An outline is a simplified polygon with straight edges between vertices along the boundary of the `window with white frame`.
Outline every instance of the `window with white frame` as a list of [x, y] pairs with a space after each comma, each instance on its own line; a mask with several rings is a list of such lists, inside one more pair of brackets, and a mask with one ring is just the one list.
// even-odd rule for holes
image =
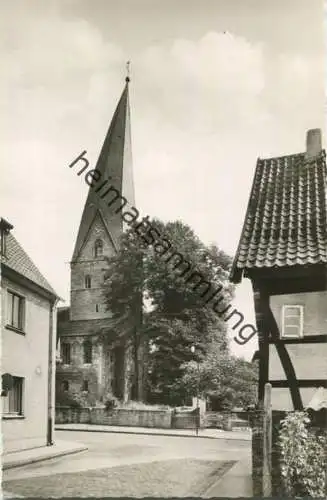
[[7, 298], [8, 303], [7, 312], [7, 324], [17, 329], [22, 330], [24, 329], [25, 305], [25, 299], [21, 296], [11, 291], [8, 291]]
[[3, 402], [3, 415], [23, 415], [23, 398], [24, 378], [13, 376], [13, 384], [11, 389], [7, 391], [6, 395], [1, 398]]
[[282, 311], [282, 337], [291, 337], [295, 338], [303, 336], [303, 305], [284, 305]]

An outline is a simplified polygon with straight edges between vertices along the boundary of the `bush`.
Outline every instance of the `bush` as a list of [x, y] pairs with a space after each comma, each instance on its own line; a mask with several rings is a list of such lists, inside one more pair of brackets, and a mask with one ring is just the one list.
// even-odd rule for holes
[[111, 395], [110, 395], [105, 399], [104, 403], [105, 409], [106, 411], [110, 411], [117, 407], [119, 404], [119, 400], [113, 396]]
[[88, 404], [87, 397], [86, 395], [78, 393], [79, 392], [69, 391], [71, 392], [58, 390], [56, 393], [56, 406], [67, 406], [73, 408], [78, 408], [89, 407], [90, 405]]
[[108, 395], [104, 400], [104, 404], [106, 411], [110, 411], [116, 408], [122, 409], [139, 410], [166, 410], [172, 408], [167, 405], [151, 404], [139, 401], [135, 401], [131, 400], [124, 403], [112, 395]]
[[134, 401], [132, 400], [125, 403], [120, 404], [119, 407], [122, 408], [140, 410], [163, 410], [170, 409], [170, 406], [166, 405], [158, 404], [151, 404], [139, 401]]
[[310, 419], [305, 411], [303, 412], [291, 412], [281, 423], [281, 428], [279, 432], [279, 439], [278, 444], [280, 452], [280, 460], [282, 483], [286, 495], [293, 497], [325, 497], [326, 480], [325, 473], [327, 463], [325, 451], [327, 444], [326, 436], [309, 428]]

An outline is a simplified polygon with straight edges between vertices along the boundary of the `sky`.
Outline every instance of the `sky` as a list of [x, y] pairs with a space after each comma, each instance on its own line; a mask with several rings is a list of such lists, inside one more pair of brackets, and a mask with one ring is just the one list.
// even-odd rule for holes
[[[2, 75], [0, 98], [1, 133], [0, 138], [1, 181], [0, 186], [0, 214], [14, 225], [15, 236], [60, 296], [69, 303], [69, 265], [87, 192], [86, 184], [69, 170], [68, 165], [85, 149], [91, 164], [95, 164], [114, 110], [123, 88], [127, 61], [131, 61], [130, 101], [136, 206], [142, 213], [168, 220], [180, 219], [191, 226], [205, 243], [214, 243], [231, 255], [235, 254], [241, 231], [257, 159], [305, 151], [305, 132], [311, 128], [324, 128], [324, 13], [322, 0], [167, 0], [48, 0], [2, 1], [0, 15]], [[244, 315], [247, 322], [254, 322], [252, 290], [247, 279], [236, 290], [235, 305]], [[233, 352], [249, 359], [256, 348], [256, 338], [244, 346], [231, 345]]]

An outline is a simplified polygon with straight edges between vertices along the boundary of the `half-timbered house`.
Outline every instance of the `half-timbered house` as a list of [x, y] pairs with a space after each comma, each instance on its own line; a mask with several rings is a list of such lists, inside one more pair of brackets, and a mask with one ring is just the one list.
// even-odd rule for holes
[[321, 133], [319, 129], [308, 130], [305, 152], [267, 159], [258, 159], [242, 233], [231, 273], [231, 281], [238, 284], [244, 276], [252, 281], [259, 346], [259, 402], [263, 403], [265, 382], [272, 384], [272, 409], [286, 411], [303, 409], [308, 405], [319, 387], [326, 387], [327, 371], [327, 283], [326, 276], [327, 248], [326, 192], [326, 156], [322, 146]]

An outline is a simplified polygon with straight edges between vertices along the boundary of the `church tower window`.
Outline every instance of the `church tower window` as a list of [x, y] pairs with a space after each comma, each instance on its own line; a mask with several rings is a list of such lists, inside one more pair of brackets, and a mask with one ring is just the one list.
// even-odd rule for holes
[[65, 379], [62, 383], [62, 391], [65, 392], [69, 391], [69, 382], [66, 380]]
[[85, 288], [89, 288], [87, 289], [91, 288], [91, 277], [90, 275], [86, 275], [85, 278]]
[[92, 344], [89, 340], [85, 340], [83, 344], [83, 356], [84, 364], [91, 364], [92, 362]]
[[103, 255], [103, 241], [99, 239], [98, 238], [95, 242], [94, 247], [94, 253], [95, 257], [99, 257]]
[[71, 362], [71, 344], [65, 342], [61, 344], [61, 355], [63, 364], [70, 364]]

